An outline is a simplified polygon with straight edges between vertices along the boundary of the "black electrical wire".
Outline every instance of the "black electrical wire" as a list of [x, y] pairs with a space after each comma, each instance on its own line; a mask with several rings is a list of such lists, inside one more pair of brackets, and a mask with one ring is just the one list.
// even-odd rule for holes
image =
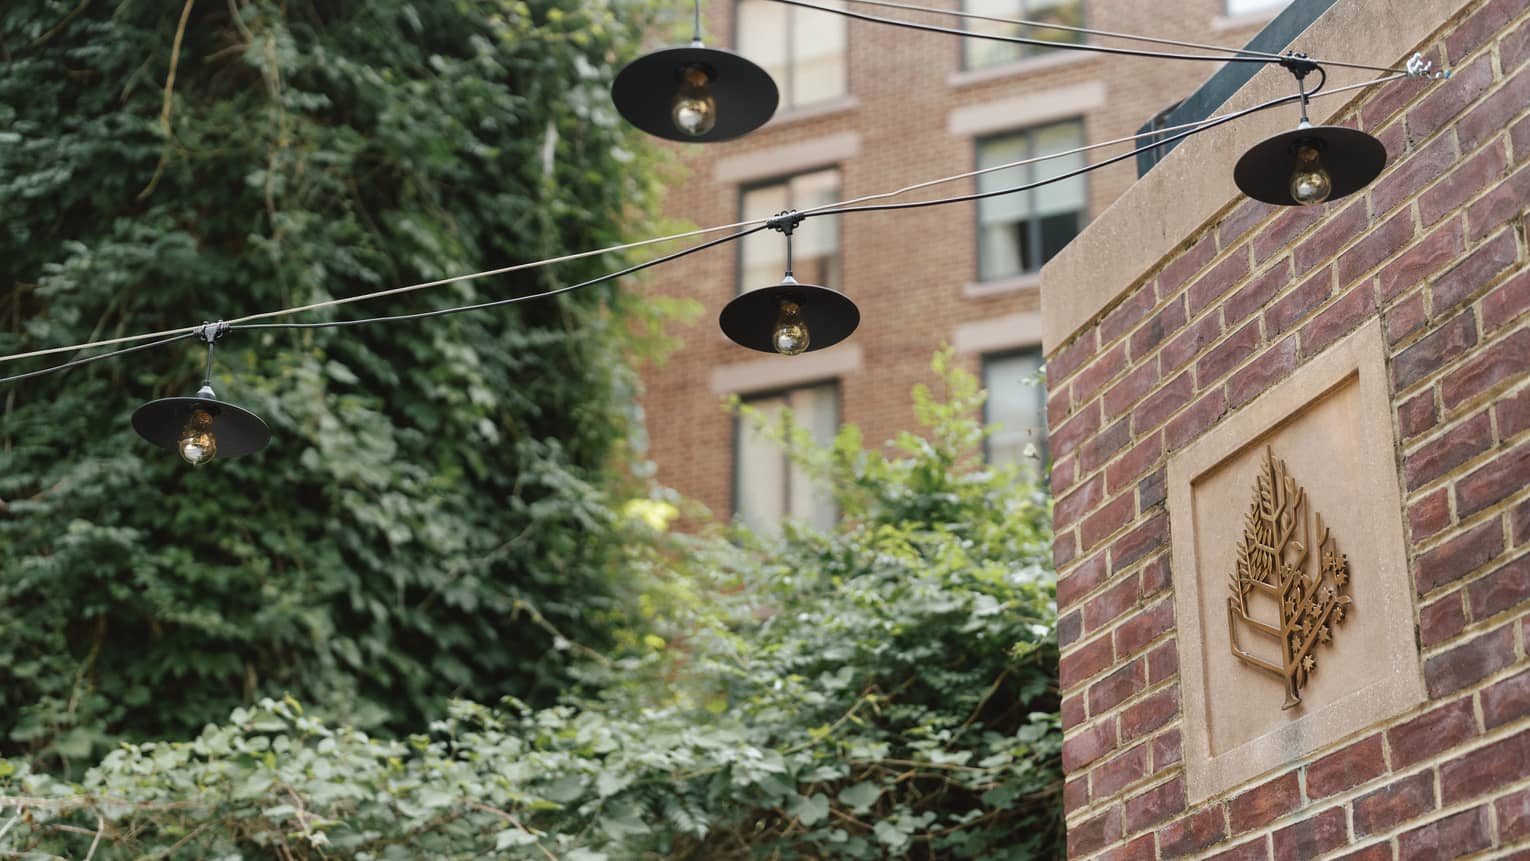
[[503, 306], [550, 297], [618, 278], [725, 243], [737, 240], [768, 228], [768, 224], [761, 225], [721, 237], [669, 254], [582, 282], [542, 292], [475, 304], [415, 313], [338, 321], [303, 323], [273, 323], [233, 324], [228, 326], [229, 331], [243, 330], [304, 329], [343, 328], [373, 323], [405, 321], [432, 318]]
[[[1272, 52], [1207, 44], [1048, 22], [990, 16], [952, 9], [946, 9], [895, 2], [891, 0], [849, 0], [849, 2], [878, 6], [916, 13], [939, 15], [1069, 32], [1123, 40], [1172, 45], [1253, 57], [1261, 57], [1270, 62], [1282, 62], [1283, 55]], [[1394, 73], [1408, 73], [1404, 69], [1329, 60], [1314, 61], [1331, 66]], [[1066, 43], [1047, 40], [1040, 43], [1053, 48], [1070, 49], [1078, 47], [1080, 43]], [[982, 34], [962, 29], [962, 35], [972, 38], [988, 38]], [[1215, 57], [1187, 57], [1178, 55], [1162, 54], [1167, 58], [1219, 59]], [[841, 15], [838, 8], [813, 6], [813, 8]], [[888, 23], [905, 26], [910, 23], [887, 18]]]
[[[302, 323], [221, 324], [225, 331], [242, 330], [312, 329], [343, 328], [375, 323], [426, 319], [503, 306], [550, 297], [618, 278], [768, 229], [777, 228], [778, 218], [768, 222], [582, 282], [542, 292], [470, 305], [409, 314], [364, 318], [354, 320]], [[861, 212], [910, 209], [975, 201], [1029, 190], [1096, 170], [1253, 113], [1297, 101], [1303, 101], [1316, 95], [1326, 86], [1326, 71], [1316, 66], [1321, 76], [1317, 87], [1304, 93], [1276, 98], [1211, 120], [1149, 144], [1069, 172], [1032, 183], [985, 192], [897, 204], [878, 204], [805, 211], [797, 214], [800, 218]], [[195, 331], [182, 333], [168, 338], [68, 362], [55, 366], [1, 379], [1, 385], [67, 369], [99, 360], [200, 336], [201, 327]], [[803, 6], [795, 0], [776, 0]]]
[[807, 217], [863, 212], [911, 209], [981, 200], [1033, 189], [1048, 184], [1077, 176], [1112, 164], [1256, 112], [1312, 97], [1318, 93], [1326, 83], [1325, 72], [1317, 87], [1305, 94], [1280, 97], [1231, 113], [1146, 145], [1064, 173], [1028, 184], [985, 192], [902, 203], [876, 204], [826, 209], [803, 213]]
[[[956, 36], [1048, 48], [1161, 59], [1256, 63], [1264, 65], [1281, 63], [1281, 58], [1275, 57], [1239, 55], [1233, 56], [1173, 53], [1079, 43], [1067, 43], [1027, 37], [1001, 35], [906, 21], [810, 3], [803, 0], [773, 0], [779, 3], [825, 12], [863, 21]], [[1377, 67], [1366, 67], [1378, 71], [1396, 71]]]
[[97, 361], [168, 344], [178, 341], [196, 337], [196, 333], [188, 332], [160, 340], [145, 343], [92, 356], [81, 358], [46, 368], [0, 379], [0, 385], [19, 381], [34, 377], [65, 370]]

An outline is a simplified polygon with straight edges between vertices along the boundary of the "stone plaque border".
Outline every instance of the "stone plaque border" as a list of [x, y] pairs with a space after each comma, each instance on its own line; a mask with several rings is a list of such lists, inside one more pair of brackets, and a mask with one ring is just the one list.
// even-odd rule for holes
[[[1187, 799], [1192, 806], [1411, 708], [1426, 699], [1416, 640], [1414, 588], [1408, 565], [1391, 404], [1380, 321], [1375, 318], [1304, 365], [1167, 460], [1167, 478], [1182, 710]], [[1370, 561], [1388, 588], [1367, 597], [1367, 612], [1383, 613], [1394, 622], [1386, 628], [1386, 642], [1349, 645], [1386, 651], [1391, 669], [1372, 683], [1293, 718], [1273, 730], [1213, 756], [1207, 717], [1206, 648], [1227, 649], [1227, 643], [1204, 644], [1200, 589], [1225, 590], [1225, 576], [1199, 577], [1193, 505], [1193, 483], [1233, 456], [1265, 441], [1274, 431], [1299, 418], [1304, 409], [1345, 384], [1360, 386], [1359, 432], [1374, 443], [1363, 448], [1366, 462], [1359, 465], [1365, 486], [1355, 488], [1369, 527], [1380, 538], [1381, 557]]]

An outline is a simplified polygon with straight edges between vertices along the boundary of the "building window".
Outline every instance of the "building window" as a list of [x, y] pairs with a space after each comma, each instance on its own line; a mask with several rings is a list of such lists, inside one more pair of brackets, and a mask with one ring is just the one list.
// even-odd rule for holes
[[[1026, 19], [1042, 25], [1055, 24], [1076, 27], [1083, 26], [1083, 0], [963, 0], [962, 7], [965, 12], [996, 17]], [[965, 69], [975, 69], [1008, 63], [1054, 50], [1050, 48], [979, 39], [963, 39], [963, 64]], [[1064, 44], [1082, 44], [1084, 34], [1045, 26], [1026, 26], [968, 18], [966, 28], [971, 32], [1037, 39]]]
[[[780, 92], [780, 109], [785, 110], [842, 96], [847, 92], [846, 19], [840, 15], [784, 5], [766, 0], [740, 0], [736, 7], [736, 43], [738, 51], [764, 68], [776, 82]], [[843, 8], [843, 0], [821, 0], [820, 5]]]
[[[1035, 272], [1081, 230], [1085, 214], [1088, 186], [1081, 175], [1025, 191], [982, 199], [978, 203], [978, 246], [979, 280], [987, 281]], [[977, 145], [977, 166], [985, 168], [1075, 149], [1084, 145], [1083, 122], [1074, 120], [980, 140]], [[1030, 184], [1082, 168], [1086, 164], [1082, 152], [980, 175], [977, 182], [978, 192], [996, 191], [1004, 188]]]
[[[839, 169], [830, 168], [746, 188], [741, 193], [740, 220], [764, 218], [792, 209], [801, 210], [837, 201], [840, 196]], [[837, 215], [806, 218], [794, 231], [792, 240], [794, 277], [803, 282], [839, 288], [839, 228]], [[781, 281], [786, 265], [786, 242], [777, 231], [760, 231], [741, 240], [738, 293], [770, 285]]]
[[1260, 13], [1273, 13], [1288, 4], [1289, 0], [1226, 0], [1226, 13], [1228, 17], [1248, 16]]
[[[776, 531], [785, 519], [795, 520], [819, 529], [831, 529], [837, 518], [836, 509], [826, 489], [814, 483], [789, 459], [781, 446], [767, 439], [748, 422], [741, 419], [736, 424], [734, 480], [734, 512], [749, 528], [769, 532]], [[832, 441], [839, 425], [839, 398], [837, 384], [827, 383], [793, 389], [766, 396], [746, 398], [743, 402], [758, 411], [768, 420], [778, 421], [783, 409], [791, 409], [796, 424], [806, 429], [815, 442], [825, 445]]]
[[1039, 375], [1042, 359], [1039, 349], [984, 355], [982, 362], [982, 380], [988, 395], [984, 409], [985, 424], [1000, 426], [986, 441], [988, 462], [997, 466], [1019, 463], [1023, 474], [1034, 480], [1039, 480], [1048, 457], [1045, 390]]

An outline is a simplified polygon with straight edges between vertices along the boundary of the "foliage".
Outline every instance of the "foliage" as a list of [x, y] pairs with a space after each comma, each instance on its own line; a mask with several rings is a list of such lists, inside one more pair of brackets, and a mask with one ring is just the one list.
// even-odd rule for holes
[[[194, 470], [133, 436], [127, 418], [142, 401], [195, 391], [203, 355], [192, 345], [154, 350], [0, 390], [0, 752], [33, 754], [50, 768], [93, 757], [117, 740], [183, 736], [260, 696], [291, 692], [358, 726], [420, 727], [455, 695], [491, 699], [511, 690], [542, 704], [566, 684], [570, 655], [552, 629], [599, 648], [623, 599], [616, 554], [627, 529], [611, 505], [628, 447], [641, 445], [627, 354], [649, 311], [611, 286], [504, 309], [407, 325], [310, 332], [231, 333], [219, 345], [215, 386], [221, 396], [262, 414], [275, 436], [265, 453]], [[640, 0], [565, 0], [114, 2], [19, 0], [0, 17], [5, 73], [0, 75], [0, 354], [187, 325], [588, 249], [648, 234], [662, 171], [608, 102], [609, 79], [653, 21]], [[340, 319], [468, 303], [560, 286], [631, 262], [613, 255], [331, 310]]]
[[496, 708], [463, 702], [419, 736], [391, 742], [305, 715], [293, 701], [266, 701], [187, 742], [125, 745], [73, 786], [17, 769], [0, 790], [32, 799], [3, 849], [80, 854], [101, 833], [98, 857], [469, 858], [484, 855], [525, 859], [978, 858], [1054, 858], [1062, 846], [1053, 587], [1048, 568], [1049, 512], [1045, 497], [1007, 472], [984, 470], [977, 457], [983, 432], [970, 418], [981, 399], [972, 376], [945, 368], [946, 396], [915, 391], [928, 436], [903, 435], [897, 457], [863, 449], [853, 427], [822, 452], [785, 424], [778, 431], [829, 480], [844, 516], [833, 535], [792, 528], [774, 539], [740, 532], [700, 538], [672, 537], [639, 556], [650, 585], [643, 599], [655, 618], [618, 659], [591, 659], [583, 676], [599, 693], [538, 710], [509, 699]]

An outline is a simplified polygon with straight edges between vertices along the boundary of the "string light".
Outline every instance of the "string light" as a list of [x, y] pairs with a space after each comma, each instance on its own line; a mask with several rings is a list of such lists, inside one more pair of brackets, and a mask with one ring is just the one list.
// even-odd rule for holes
[[772, 117], [779, 102], [779, 89], [766, 71], [743, 56], [727, 50], [706, 47], [702, 42], [699, 0], [694, 0], [693, 40], [689, 46], [664, 49], [640, 57], [623, 68], [612, 81], [612, 100], [618, 110], [630, 123], [648, 134], [671, 140], [706, 143], [733, 139], [760, 127]]
[[1300, 54], [1286, 59], [1283, 64], [1297, 78], [1301, 111], [1300, 122], [1297, 129], [1272, 136], [1250, 148], [1235, 165], [1234, 179], [1239, 188], [1250, 197], [1270, 204], [1308, 206], [1342, 198], [1366, 186], [1379, 175], [1386, 163], [1386, 148], [1378, 139], [1361, 131], [1340, 126], [1312, 126], [1307, 115], [1307, 105], [1310, 95], [1305, 89], [1305, 77], [1315, 70], [1322, 76], [1318, 89], [1326, 79], [1326, 71]]
[[175, 397], [156, 400], [139, 407], [132, 416], [132, 426], [145, 440], [157, 446], [175, 451], [191, 466], [202, 466], [220, 454], [225, 458], [233, 458], [256, 452], [265, 447], [270, 438], [269, 428], [257, 415], [241, 407], [218, 399], [211, 385], [214, 342], [229, 330], [226, 323], [203, 324], [196, 336], [207, 343], [206, 370], [202, 386], [194, 397]]

